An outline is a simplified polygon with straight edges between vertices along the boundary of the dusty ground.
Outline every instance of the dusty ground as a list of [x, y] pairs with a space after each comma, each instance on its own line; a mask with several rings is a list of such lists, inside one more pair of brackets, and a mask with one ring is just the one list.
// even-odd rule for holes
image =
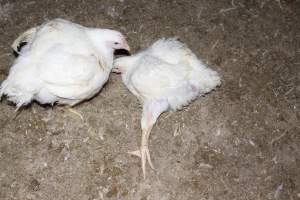
[[[244, 0], [227, 1], [223, 0], [159, 1], [141, 1], [121, 0], [117, 1], [81, 0], [34, 0], [30, 1], [0, 0], [0, 81], [4, 80], [14, 59], [10, 45], [19, 34], [28, 28], [39, 24], [49, 19], [61, 17], [89, 26], [116, 28], [126, 34], [134, 51], [144, 48], [158, 38], [165, 36], [177, 36], [189, 45], [201, 58], [222, 75], [223, 83], [221, 88], [205, 97], [199, 99], [182, 111], [162, 115], [152, 132], [149, 145], [157, 171], [148, 170], [147, 180], [143, 180], [139, 160], [125, 153], [130, 150], [135, 150], [139, 144], [141, 133], [139, 124], [141, 109], [136, 98], [130, 94], [122, 84], [119, 75], [112, 75], [109, 82], [99, 95], [75, 108], [84, 115], [84, 121], [60, 107], [44, 107], [34, 104], [25, 109], [15, 118], [14, 107], [4, 99], [0, 105], [0, 199], [7, 200], [17, 199], [62, 200], [134, 199], [141, 200], [216, 200], [250, 199], [261, 200], [270, 199], [295, 200], [300, 199], [300, 141], [299, 128], [300, 26], [300, 0]], [[181, 130], [177, 136], [172, 135], [177, 128]]]

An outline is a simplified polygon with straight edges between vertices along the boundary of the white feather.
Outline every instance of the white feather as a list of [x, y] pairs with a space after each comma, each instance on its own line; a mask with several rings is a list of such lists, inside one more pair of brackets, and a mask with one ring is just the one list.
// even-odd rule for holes
[[206, 67], [192, 52], [186, 45], [173, 38], [168, 39], [160, 39], [147, 49], [132, 56], [119, 58], [115, 60], [114, 67], [114, 71], [121, 72], [123, 81], [130, 91], [142, 101], [143, 105], [143, 109], [141, 121], [142, 136], [140, 149], [136, 151], [132, 151], [131, 154], [141, 157], [141, 163], [144, 179], [146, 175], [146, 162], [148, 162], [151, 168], [154, 168], [152, 163], [148, 146], [148, 140], [153, 126], [156, 122], [160, 114], [170, 109], [177, 110], [188, 104], [198, 96], [209, 92], [221, 83], [220, 78], [216, 72], [211, 69]]
[[122, 78], [124, 83], [133, 94], [143, 101], [156, 100], [168, 100], [170, 108], [176, 110], [187, 104], [198, 96], [209, 92], [222, 83], [217, 72], [205, 66], [186, 45], [173, 38], [165, 39], [164, 38], [157, 41], [151, 46], [145, 50], [132, 56], [119, 58], [115, 60], [114, 64], [122, 73]]
[[4, 95], [8, 96], [8, 99], [16, 104], [18, 108], [29, 103], [33, 100], [36, 100], [43, 104], [48, 103], [52, 104], [56, 102], [62, 104], [74, 105], [93, 96], [102, 88], [103, 84], [107, 81], [112, 68], [114, 47], [109, 45], [114, 41], [121, 42], [125, 41], [121, 33], [107, 29], [88, 28], [62, 19], [56, 19], [45, 23], [40, 26], [29, 29], [16, 39], [12, 46], [15, 51], [18, 51], [18, 46], [22, 42], [29, 42], [19, 53], [20, 54], [11, 68], [8, 77], [1, 85], [0, 96]]

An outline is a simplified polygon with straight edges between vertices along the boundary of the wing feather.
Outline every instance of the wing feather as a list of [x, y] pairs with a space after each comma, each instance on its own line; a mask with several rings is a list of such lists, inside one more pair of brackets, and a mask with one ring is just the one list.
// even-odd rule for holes
[[[170, 92], [175, 92], [184, 80], [187, 74], [183, 69], [182, 71], [180, 65], [176, 66], [165, 62], [159, 59], [152, 57], [145, 57], [142, 62], [132, 75], [130, 79], [131, 83], [140, 95], [147, 98], [153, 98], [165, 96]], [[179, 70], [173, 70], [175, 66]]]
[[[95, 56], [86, 56], [75, 54], [73, 54], [63, 51], [59, 48], [57, 49], [53, 49], [42, 58], [39, 67], [42, 81], [46, 84], [46, 86], [53, 94], [62, 98], [76, 99], [84, 95], [90, 90], [90, 86], [91, 82], [99, 72], [100, 68], [98, 61]], [[43, 60], [50, 60], [51, 62], [44, 63]]]

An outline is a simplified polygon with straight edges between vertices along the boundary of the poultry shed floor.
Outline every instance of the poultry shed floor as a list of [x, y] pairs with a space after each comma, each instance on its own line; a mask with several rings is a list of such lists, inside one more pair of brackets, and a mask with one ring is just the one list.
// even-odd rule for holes
[[90, 0], [27, 0], [23, 1], [11, 0], [0, 0], [0, 25], [1, 29], [0, 46], [0, 81], [4, 80], [14, 59], [10, 45], [17, 36], [27, 29], [57, 17], [68, 19], [86, 26], [105, 27], [119, 30], [126, 35], [133, 52], [145, 48], [158, 38], [176, 36], [183, 41], [206, 63], [222, 75], [222, 86], [209, 94], [198, 99], [181, 111], [164, 113], [159, 119], [151, 134], [149, 146], [156, 171], [147, 168], [147, 178], [143, 179], [139, 159], [126, 153], [139, 147], [141, 135], [140, 125], [141, 107], [137, 99], [129, 93], [122, 83], [119, 75], [112, 74], [110, 80], [98, 95], [74, 108], [83, 115], [83, 119], [72, 113], [62, 106], [41, 106], [35, 103], [21, 110], [18, 114], [14, 112], [15, 107], [4, 98], [0, 104], [0, 199], [9, 200], [97, 200], [106, 199], [161, 200], [251, 200], [281, 199], [292, 200], [300, 199], [300, 136], [299, 132], [300, 22], [300, 0], [235, 0], [147, 1], [112, 0], [108, 1]]

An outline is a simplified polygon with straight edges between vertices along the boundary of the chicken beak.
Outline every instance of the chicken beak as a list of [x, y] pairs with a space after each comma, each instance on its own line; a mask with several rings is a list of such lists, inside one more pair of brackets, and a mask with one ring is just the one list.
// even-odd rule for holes
[[130, 47], [125, 39], [123, 41], [123, 48], [128, 51], [130, 52]]
[[120, 74], [122, 73], [120, 69], [118, 68], [113, 68], [112, 71], [113, 73]]

